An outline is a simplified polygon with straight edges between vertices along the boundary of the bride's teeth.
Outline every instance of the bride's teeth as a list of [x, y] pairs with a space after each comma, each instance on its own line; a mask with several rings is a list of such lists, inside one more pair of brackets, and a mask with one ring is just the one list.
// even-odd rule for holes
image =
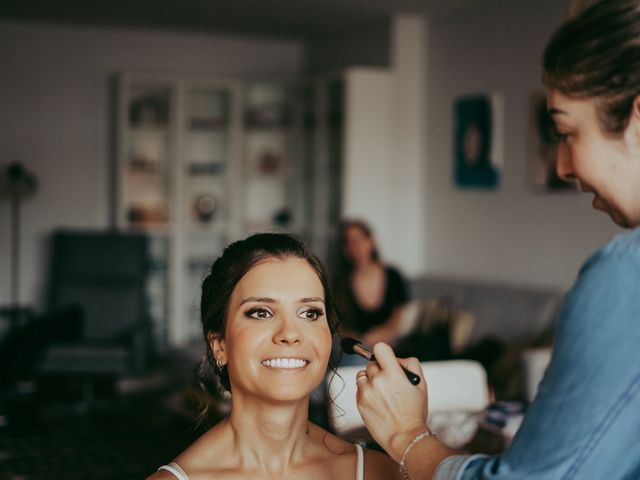
[[263, 364], [268, 367], [274, 368], [287, 369], [291, 369], [303, 367], [307, 362], [301, 359], [281, 358], [283, 359], [270, 359], [263, 361]]

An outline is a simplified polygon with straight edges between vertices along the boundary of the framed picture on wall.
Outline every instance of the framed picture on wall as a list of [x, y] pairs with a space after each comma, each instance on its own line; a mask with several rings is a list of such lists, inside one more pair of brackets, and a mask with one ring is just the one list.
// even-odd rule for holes
[[546, 97], [544, 91], [535, 91], [530, 95], [529, 159], [528, 166], [529, 182], [533, 189], [540, 192], [577, 192], [577, 186], [575, 182], [567, 182], [558, 177], [556, 170], [556, 163], [559, 141], [553, 121], [547, 111]]
[[454, 182], [457, 187], [465, 189], [477, 189], [494, 190], [499, 188], [503, 163], [503, 147], [504, 103], [501, 95], [494, 93], [462, 96], [455, 98], [454, 106]]

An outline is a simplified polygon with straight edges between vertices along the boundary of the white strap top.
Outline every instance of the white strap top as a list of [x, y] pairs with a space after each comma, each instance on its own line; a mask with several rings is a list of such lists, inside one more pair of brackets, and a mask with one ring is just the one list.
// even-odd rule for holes
[[188, 476], [176, 462], [171, 462], [170, 464], [159, 467], [158, 470], [164, 470], [168, 471], [172, 474], [179, 480], [189, 480]]
[[356, 480], [364, 480], [364, 453], [363, 448], [360, 444], [355, 444], [357, 455], [356, 478]]
[[[171, 462], [170, 464], [161, 466], [158, 470], [165, 470], [169, 472], [175, 476], [179, 480], [189, 480], [188, 476], [177, 463]], [[357, 455], [356, 480], [364, 480], [364, 453], [363, 449], [359, 444], [355, 444]]]

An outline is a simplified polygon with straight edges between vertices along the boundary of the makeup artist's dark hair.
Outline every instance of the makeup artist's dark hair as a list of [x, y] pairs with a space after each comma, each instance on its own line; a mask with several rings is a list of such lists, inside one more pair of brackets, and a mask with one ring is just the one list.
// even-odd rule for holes
[[[255, 266], [270, 259], [284, 260], [292, 257], [306, 260], [316, 273], [324, 288], [326, 316], [332, 336], [336, 333], [338, 326], [338, 317], [333, 297], [324, 267], [320, 261], [301, 240], [291, 234], [277, 233], [259, 233], [233, 243], [226, 247], [221, 256], [214, 262], [208, 275], [203, 282], [200, 308], [202, 329], [206, 346], [206, 358], [201, 364], [199, 371], [200, 384], [207, 394], [218, 394], [213, 376], [217, 376], [222, 387], [227, 390], [231, 391], [227, 367], [217, 368], [208, 339], [208, 334], [212, 332], [224, 337], [226, 330], [228, 309], [232, 293], [239, 281]], [[199, 416], [201, 423], [208, 415], [208, 395], [205, 395], [205, 403]]]
[[545, 50], [543, 60], [543, 80], [547, 88], [557, 91], [572, 98], [595, 99], [600, 125], [604, 132], [618, 135], [624, 132], [632, 111], [634, 98], [640, 94], [640, 0], [601, 0], [596, 2], [584, 2], [589, 6], [568, 19], [553, 35]]

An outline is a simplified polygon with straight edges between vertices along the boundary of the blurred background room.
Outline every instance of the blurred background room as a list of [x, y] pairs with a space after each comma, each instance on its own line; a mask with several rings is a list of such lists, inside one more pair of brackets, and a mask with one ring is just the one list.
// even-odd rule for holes
[[[190, 444], [209, 424], [194, 426], [201, 395], [194, 373], [204, 352], [199, 321], [200, 285], [209, 267], [227, 243], [256, 231], [287, 230], [302, 236], [335, 274], [340, 255], [337, 226], [345, 217], [369, 224], [385, 263], [401, 271], [407, 290], [388, 337], [402, 352], [428, 362], [472, 361], [482, 371], [480, 401], [470, 401], [455, 385], [471, 381], [462, 374], [437, 380], [439, 418], [429, 419], [455, 447], [491, 452], [502, 450], [517, 428], [517, 419], [533, 396], [549, 356], [555, 315], [584, 258], [618, 231], [603, 215], [594, 217], [584, 196], [554, 176], [554, 138], [546, 118], [539, 63], [544, 42], [563, 19], [566, 3], [553, 0], [380, 0], [228, 2], [197, 0], [31, 1], [3, 0], [0, 4], [0, 480], [143, 479]], [[349, 407], [336, 414], [321, 388], [310, 412], [316, 422], [350, 438], [368, 440], [357, 424], [336, 425], [336, 417], [348, 415]], [[215, 398], [214, 422], [225, 414], [228, 402]]]

